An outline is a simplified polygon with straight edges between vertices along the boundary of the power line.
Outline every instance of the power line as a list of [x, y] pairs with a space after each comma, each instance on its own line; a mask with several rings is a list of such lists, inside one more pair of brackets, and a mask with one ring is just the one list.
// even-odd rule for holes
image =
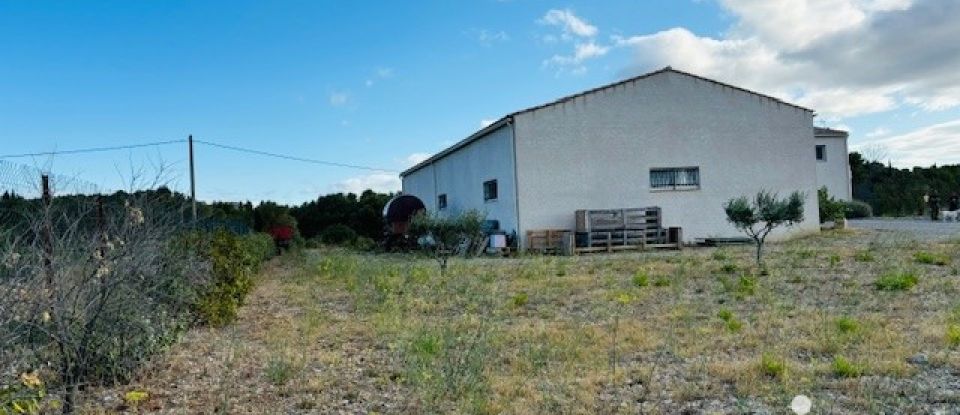
[[373, 171], [377, 171], [391, 173], [398, 173], [394, 170], [365, 166], [334, 162], [300, 157], [258, 150], [226, 145], [198, 139], [194, 139], [194, 142], [224, 149], [284, 159], [329, 166], [349, 168]]
[[[392, 173], [397, 173], [397, 171], [388, 169], [359, 165], [327, 161], [300, 157], [222, 144], [208, 141], [195, 139], [194, 142], [223, 149], [289, 160], [329, 166]], [[0, 155], [0, 159], [46, 156], [78, 154], [87, 153], [113, 151], [165, 145], [187, 143], [186, 139], [160, 141], [138, 144], [98, 147], [53, 151], [28, 153]]]
[[9, 158], [37, 157], [38, 156], [63, 155], [74, 154], [97, 152], [101, 152], [121, 150], [147, 147], [183, 143], [187, 141], [184, 139], [180, 139], [137, 144], [112, 146], [65, 150], [44, 152], [28, 153], [4, 155], [0, 155], [0, 159]]

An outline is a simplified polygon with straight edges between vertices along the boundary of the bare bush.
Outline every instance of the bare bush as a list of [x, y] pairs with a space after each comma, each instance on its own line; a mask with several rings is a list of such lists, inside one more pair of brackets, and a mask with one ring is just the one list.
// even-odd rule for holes
[[73, 411], [78, 391], [89, 385], [126, 381], [145, 360], [174, 341], [179, 333], [192, 322], [190, 310], [199, 295], [196, 288], [204, 286], [209, 274], [209, 264], [174, 242], [185, 226], [185, 202], [166, 191], [119, 193], [109, 197], [79, 196], [30, 201], [22, 211], [6, 215], [13, 220], [0, 224], [0, 375], [37, 370], [47, 374], [59, 385], [65, 414]]

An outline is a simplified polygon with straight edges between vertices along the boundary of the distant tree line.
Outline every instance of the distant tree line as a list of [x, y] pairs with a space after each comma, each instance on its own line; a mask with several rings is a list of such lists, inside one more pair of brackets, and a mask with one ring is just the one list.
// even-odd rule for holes
[[[250, 202], [224, 202], [198, 203], [198, 214], [201, 226], [209, 228], [227, 228], [240, 234], [252, 231], [267, 232], [274, 226], [282, 225], [294, 227], [300, 237], [307, 239], [320, 238], [327, 230], [337, 241], [361, 237], [377, 240], [382, 236], [383, 229], [382, 212], [384, 205], [393, 195], [366, 190], [359, 195], [352, 193], [338, 193], [325, 195], [297, 206], [287, 206], [271, 201], [262, 201], [256, 205]], [[5, 192], [0, 195], [0, 227], [14, 227], [26, 217], [25, 213], [40, 208], [40, 199], [26, 198], [11, 192]], [[153, 190], [138, 192], [133, 195], [152, 194], [156, 200], [169, 200], [170, 206], [188, 203], [188, 196], [163, 187]], [[74, 204], [81, 206], [98, 196], [80, 195], [65, 195], [56, 197], [56, 201], [60, 206]], [[122, 191], [100, 197], [106, 206], [121, 204], [131, 195]], [[190, 217], [185, 216], [183, 221], [190, 221]]]
[[924, 167], [915, 167], [911, 169], [898, 169], [880, 162], [866, 160], [859, 152], [851, 152], [849, 158], [852, 176], [853, 198], [870, 204], [873, 209], [874, 214], [880, 216], [898, 216], [921, 215], [926, 207], [923, 195], [937, 195], [945, 203], [954, 193], [960, 193], [960, 165], [952, 165]]

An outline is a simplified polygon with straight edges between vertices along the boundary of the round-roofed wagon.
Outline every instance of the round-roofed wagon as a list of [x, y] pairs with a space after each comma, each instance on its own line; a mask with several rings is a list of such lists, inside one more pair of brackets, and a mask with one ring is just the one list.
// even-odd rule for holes
[[411, 248], [415, 246], [415, 239], [410, 236], [408, 231], [410, 222], [415, 214], [426, 209], [425, 205], [420, 199], [415, 196], [406, 194], [399, 194], [388, 201], [385, 205], [383, 211], [383, 215], [385, 226], [383, 245], [386, 250], [403, 249]]

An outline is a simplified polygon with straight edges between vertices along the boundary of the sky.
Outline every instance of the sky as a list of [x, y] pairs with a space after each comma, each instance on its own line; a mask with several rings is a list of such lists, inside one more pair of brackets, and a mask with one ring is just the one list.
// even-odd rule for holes
[[850, 148], [899, 167], [960, 162], [960, 0], [660, 0], [550, 1], [528, 0], [430, 1], [45, 1], [0, 0], [0, 160], [43, 168], [112, 189], [127, 187], [133, 176], [159, 175], [175, 190], [189, 189], [186, 143], [178, 143], [107, 152], [9, 158], [5, 155], [181, 140], [192, 134], [198, 140], [317, 160], [383, 169], [376, 171], [279, 159], [198, 144], [195, 148], [197, 195], [200, 200], [272, 200], [296, 204], [333, 191], [399, 190], [399, 172], [509, 112], [667, 66], [748, 88], [817, 110], [816, 125], [850, 130]]

